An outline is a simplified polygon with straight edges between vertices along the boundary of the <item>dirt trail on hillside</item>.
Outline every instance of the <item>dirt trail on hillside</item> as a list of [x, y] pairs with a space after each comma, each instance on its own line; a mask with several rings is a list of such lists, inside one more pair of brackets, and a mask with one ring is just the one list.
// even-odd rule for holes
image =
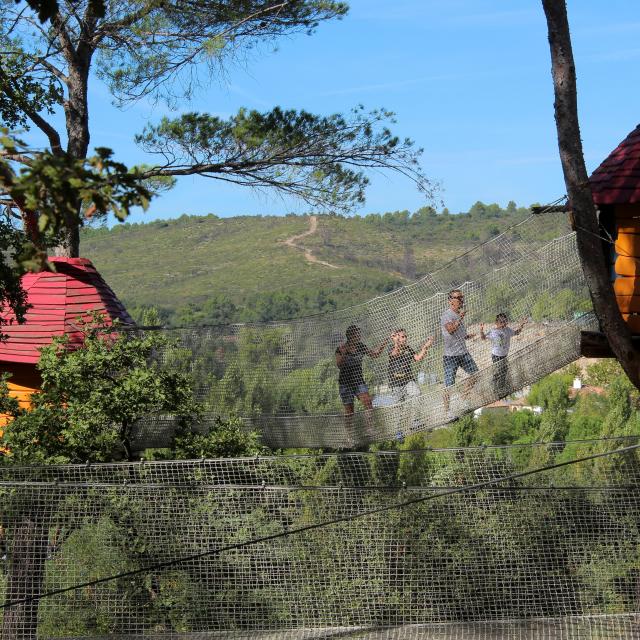
[[312, 252], [312, 251], [298, 244], [299, 241], [316, 233], [318, 228], [318, 221], [317, 216], [311, 215], [309, 218], [309, 229], [301, 234], [294, 235], [283, 241], [282, 244], [298, 250], [303, 251], [305, 259], [310, 263], [322, 265], [334, 269], [338, 269], [341, 267], [318, 259]]

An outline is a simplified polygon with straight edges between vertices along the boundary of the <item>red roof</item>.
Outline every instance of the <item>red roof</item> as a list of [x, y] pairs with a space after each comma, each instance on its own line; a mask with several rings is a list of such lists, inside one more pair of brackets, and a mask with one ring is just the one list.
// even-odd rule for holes
[[125, 308], [88, 259], [53, 257], [48, 260], [55, 265], [56, 272], [27, 273], [22, 277], [22, 284], [27, 294], [27, 302], [31, 305], [26, 314], [26, 323], [18, 324], [13, 313], [7, 310], [1, 316], [9, 322], [0, 329], [8, 337], [7, 341], [0, 344], [0, 362], [38, 363], [40, 355], [39, 349], [51, 343], [53, 336], [69, 335], [72, 345], [81, 344], [82, 334], [79, 329], [82, 320], [89, 321], [93, 311], [103, 312], [106, 324], [112, 324], [115, 318], [126, 324], [135, 324]]
[[640, 202], [640, 125], [637, 126], [601, 164], [591, 175], [590, 180], [594, 202], [599, 205], [628, 204]]

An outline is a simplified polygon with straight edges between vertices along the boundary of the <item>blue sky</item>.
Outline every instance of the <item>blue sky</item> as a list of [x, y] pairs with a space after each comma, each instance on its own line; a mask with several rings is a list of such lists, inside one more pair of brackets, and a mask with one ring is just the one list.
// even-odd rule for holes
[[[424, 148], [423, 166], [429, 176], [442, 184], [441, 198], [452, 212], [467, 210], [476, 200], [505, 204], [512, 199], [521, 204], [552, 201], [565, 193], [557, 150], [548, 46], [543, 12], [539, 0], [351, 0], [351, 11], [343, 20], [323, 23], [312, 37], [301, 35], [277, 41], [277, 50], [267, 46], [243, 62], [228, 66], [224, 78], [214, 78], [191, 104], [180, 104], [180, 111], [197, 110], [228, 116], [242, 106], [262, 110], [276, 106], [300, 108], [323, 114], [345, 111], [358, 104], [391, 109], [397, 113], [396, 132]], [[582, 135], [588, 170], [592, 170], [640, 121], [640, 4], [627, 0], [569, 0], [568, 5], [577, 70]], [[305, 206], [203, 178], [183, 178], [174, 190], [153, 201], [147, 214], [135, 214], [130, 221], [175, 217], [184, 213], [217, 215], [305, 213]], [[112, 106], [106, 88], [94, 81], [90, 94], [92, 145], [111, 146], [126, 164], [149, 161], [131, 140], [146, 124], [172, 112], [165, 106], [142, 102], [121, 111]], [[374, 175], [365, 205], [357, 213], [419, 208], [426, 202], [409, 181], [393, 175]]]

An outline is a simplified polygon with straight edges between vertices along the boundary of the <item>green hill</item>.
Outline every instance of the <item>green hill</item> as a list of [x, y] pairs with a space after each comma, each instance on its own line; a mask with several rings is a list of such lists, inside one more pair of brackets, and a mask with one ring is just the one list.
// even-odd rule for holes
[[310, 216], [219, 218], [215, 215], [183, 216], [177, 219], [139, 224], [122, 224], [111, 228], [89, 228], [84, 230], [81, 241], [82, 255], [91, 259], [135, 317], [146, 307], [157, 307], [163, 321], [172, 324], [211, 324], [230, 321], [265, 320], [297, 316], [341, 307], [362, 301], [415, 279], [528, 215], [528, 210], [511, 203], [506, 209], [477, 202], [468, 213], [453, 215], [424, 208], [412, 214], [406, 211], [347, 218], [318, 215], [315, 224]]

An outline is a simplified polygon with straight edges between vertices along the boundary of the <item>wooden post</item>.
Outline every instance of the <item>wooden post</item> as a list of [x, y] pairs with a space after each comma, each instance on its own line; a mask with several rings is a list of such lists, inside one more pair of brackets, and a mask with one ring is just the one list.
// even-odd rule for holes
[[[595, 331], [582, 331], [580, 335], [580, 352], [582, 356], [593, 358], [614, 358], [615, 356], [604, 333]], [[632, 340], [634, 348], [640, 350], [640, 336], [633, 336]]]

